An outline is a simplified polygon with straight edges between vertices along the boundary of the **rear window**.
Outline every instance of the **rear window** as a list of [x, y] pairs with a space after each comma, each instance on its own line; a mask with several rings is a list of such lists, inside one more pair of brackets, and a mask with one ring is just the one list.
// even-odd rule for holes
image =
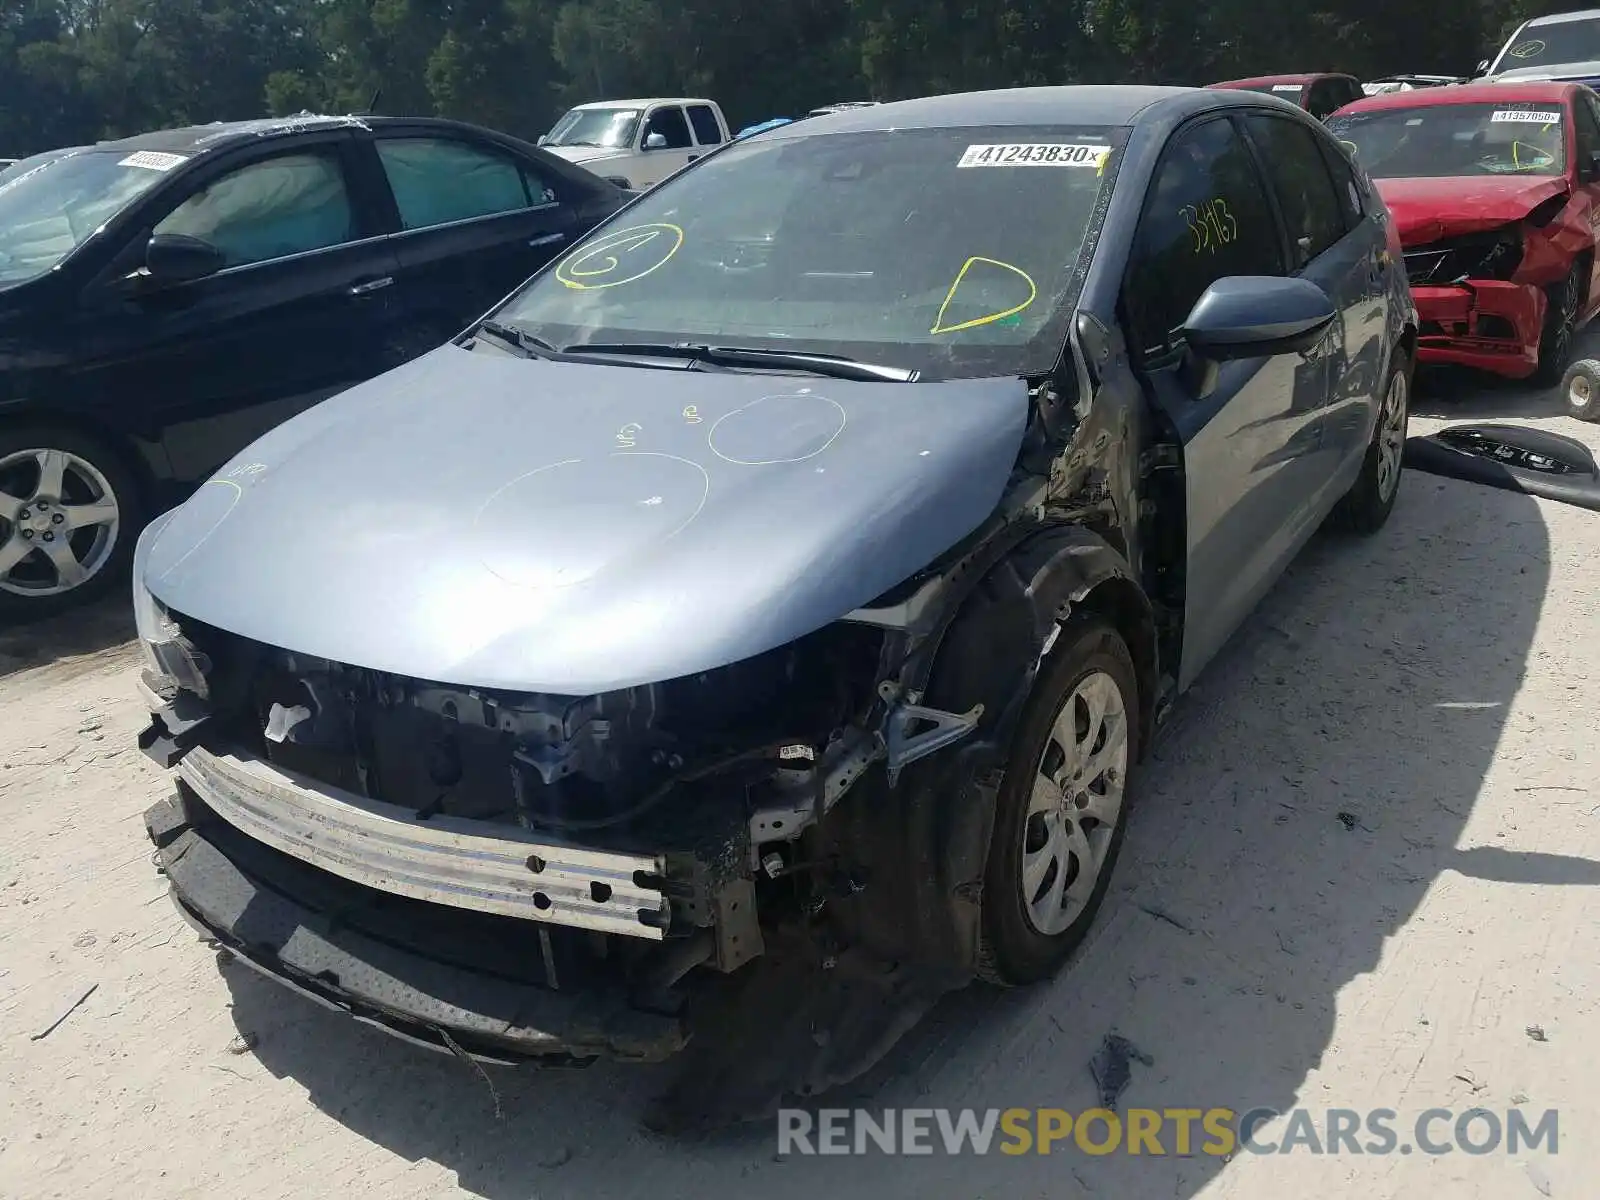
[[1560, 104], [1507, 102], [1501, 103], [1423, 105], [1335, 115], [1328, 126], [1373, 178], [1429, 178], [1512, 174], [1559, 175], [1565, 171], [1565, 112]]

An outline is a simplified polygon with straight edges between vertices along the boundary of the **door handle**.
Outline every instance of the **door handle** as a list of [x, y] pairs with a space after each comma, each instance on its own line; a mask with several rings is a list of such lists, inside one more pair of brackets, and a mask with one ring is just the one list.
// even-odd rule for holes
[[690, 162], [694, 161], [699, 157], [699, 153], [689, 153], [687, 157], [686, 161]]
[[536, 248], [560, 242], [565, 240], [566, 234], [557, 232], [539, 236], [529, 240], [528, 246]]
[[383, 277], [381, 278], [367, 281], [353, 285], [348, 290], [348, 295], [357, 296], [369, 294], [394, 284], [394, 277]]

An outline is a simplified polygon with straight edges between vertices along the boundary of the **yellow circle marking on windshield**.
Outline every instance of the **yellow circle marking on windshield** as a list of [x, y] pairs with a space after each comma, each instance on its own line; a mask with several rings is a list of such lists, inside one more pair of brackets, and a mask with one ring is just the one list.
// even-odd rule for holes
[[680, 226], [668, 223], [655, 223], [617, 230], [579, 247], [556, 268], [555, 275], [566, 287], [578, 290], [595, 290], [617, 286], [643, 278], [667, 263], [682, 246], [686, 235]]
[[[952, 283], [937, 313], [931, 334], [951, 333], [978, 327], [999, 321], [1019, 313], [1029, 307], [1037, 296], [1037, 288], [1031, 277], [1019, 267], [1002, 261], [980, 256], [972, 256], [967, 259]], [[945, 315], [960, 286], [974, 265], [980, 263], [992, 265], [1013, 273], [1024, 281], [1029, 289], [1029, 295], [1023, 302], [1007, 309], [947, 327], [943, 324]]]
[[1340, 139], [1340, 144], [1346, 148], [1352, 156], [1358, 154], [1358, 147], [1356, 143], [1350, 140], [1344, 139]]

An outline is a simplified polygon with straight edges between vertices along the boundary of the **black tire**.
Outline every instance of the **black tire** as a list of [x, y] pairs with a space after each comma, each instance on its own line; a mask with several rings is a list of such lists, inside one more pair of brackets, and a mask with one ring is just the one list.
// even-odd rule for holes
[[1581, 258], [1561, 283], [1549, 289], [1546, 317], [1540, 343], [1538, 364], [1530, 380], [1539, 387], [1554, 387], [1561, 381], [1571, 355], [1578, 320], [1586, 292], [1587, 266]]
[[[48, 532], [53, 543], [55, 535], [45, 528], [27, 531], [40, 540], [30, 557], [0, 572], [0, 618], [10, 621], [30, 621], [72, 609], [98, 598], [124, 579], [143, 522], [145, 507], [138, 478], [116, 451], [97, 439], [64, 427], [30, 426], [0, 427], [0, 465], [29, 450], [52, 450], [69, 456], [82, 466], [70, 466], [60, 501], [75, 505], [96, 498], [94, 489], [109, 493], [117, 509], [114, 530], [106, 539], [110, 544], [87, 556], [87, 578], [66, 590], [52, 591], [45, 573], [53, 570], [38, 553]], [[36, 467], [17, 459], [0, 476], [0, 493], [11, 495], [6, 485], [28, 491], [30, 474], [36, 488], [39, 481]], [[21, 521], [8, 521], [0, 510], [0, 553], [23, 533]], [[86, 528], [65, 535], [74, 547], [93, 543], [94, 529]]]
[[[1140, 711], [1136, 670], [1125, 643], [1109, 623], [1091, 613], [1067, 620], [1022, 712], [1011, 759], [1000, 787], [983, 892], [983, 926], [977, 973], [984, 979], [1003, 986], [1023, 985], [1048, 977], [1061, 966], [1086, 935], [1104, 899], [1124, 837], [1134, 769], [1139, 757]], [[1084, 904], [1070, 923], [1058, 931], [1042, 932], [1031, 915], [1024, 891], [1025, 840], [1029, 835], [1034, 779], [1050, 745], [1057, 716], [1081, 686], [1100, 675], [1112, 681], [1120, 696], [1127, 751], [1121, 782], [1121, 802], [1113, 821], [1097, 825], [1090, 837], [1109, 824], [1098, 876]], [[1047, 891], [1054, 878], [1047, 870], [1043, 882]]]
[[1572, 364], [1567, 370], [1560, 384], [1560, 391], [1565, 400], [1567, 414], [1576, 419], [1587, 422], [1600, 422], [1600, 359], [1582, 359]]
[[1401, 485], [1409, 419], [1411, 363], [1398, 352], [1385, 383], [1380, 408], [1359, 476], [1352, 488], [1338, 501], [1330, 518], [1330, 524], [1340, 531], [1362, 535], [1375, 534], [1387, 521], [1394, 507]]

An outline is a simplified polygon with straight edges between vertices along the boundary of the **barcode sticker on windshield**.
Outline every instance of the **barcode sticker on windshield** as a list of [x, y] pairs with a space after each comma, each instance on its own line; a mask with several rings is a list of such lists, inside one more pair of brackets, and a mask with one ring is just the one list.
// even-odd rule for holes
[[118, 166], [139, 167], [162, 172], [170, 170], [187, 161], [186, 156], [176, 154], [152, 151], [138, 151], [119, 161]]
[[1491, 123], [1510, 122], [1534, 122], [1543, 124], [1558, 123], [1561, 118], [1560, 110], [1511, 109], [1513, 110], [1497, 110], [1492, 113]]
[[1016, 166], [1086, 167], [1098, 167], [1111, 148], [1104, 145], [1052, 143], [1030, 144], [977, 144], [968, 146], [958, 162], [958, 168]]

